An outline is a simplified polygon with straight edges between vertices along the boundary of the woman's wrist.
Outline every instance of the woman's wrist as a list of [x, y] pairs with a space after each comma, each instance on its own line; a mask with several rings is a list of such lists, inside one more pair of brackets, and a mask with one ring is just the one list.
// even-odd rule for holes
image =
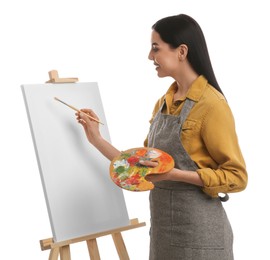
[[107, 158], [111, 161], [112, 160], [121, 153], [120, 152], [117, 148], [116, 148], [109, 142], [101, 136], [97, 137], [93, 140], [92, 145], [98, 150]]
[[167, 180], [175, 181], [179, 181], [183, 182], [200, 186], [203, 186], [203, 183], [199, 175], [196, 171], [188, 171], [182, 170], [175, 168], [174, 168], [169, 172], [167, 174]]
[[99, 147], [102, 142], [105, 142], [105, 139], [100, 135], [96, 136], [94, 137], [96, 138], [92, 138], [91, 141], [89, 140], [90, 143], [97, 148]]

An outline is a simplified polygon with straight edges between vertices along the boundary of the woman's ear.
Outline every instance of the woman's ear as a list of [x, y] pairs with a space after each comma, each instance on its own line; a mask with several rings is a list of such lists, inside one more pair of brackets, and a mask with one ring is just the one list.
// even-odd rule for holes
[[179, 61], [184, 61], [186, 59], [188, 52], [188, 46], [184, 44], [181, 44], [178, 48], [178, 55]]

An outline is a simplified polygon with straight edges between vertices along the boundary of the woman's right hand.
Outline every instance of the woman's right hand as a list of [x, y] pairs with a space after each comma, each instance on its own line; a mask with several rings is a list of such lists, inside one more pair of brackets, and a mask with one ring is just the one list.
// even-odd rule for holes
[[[83, 127], [88, 140], [94, 146], [107, 158], [111, 160], [120, 154], [120, 151], [112, 145], [106, 140], [101, 136], [99, 129], [99, 119], [97, 115], [95, 114], [93, 110], [89, 109], [80, 109], [81, 112], [77, 112], [76, 114], [78, 123], [80, 123]], [[83, 114], [85, 113], [95, 119], [90, 119], [87, 115]], [[97, 121], [93, 120], [96, 119]]]
[[95, 144], [101, 137], [101, 135], [99, 129], [99, 123], [92, 119], [86, 116], [85, 114], [87, 114], [96, 119], [99, 121], [99, 119], [97, 115], [95, 114], [93, 110], [89, 109], [82, 109], [80, 110], [84, 113], [78, 112], [75, 114], [77, 118], [76, 118], [79, 124], [80, 123], [83, 127], [88, 140], [91, 144], [95, 145]]

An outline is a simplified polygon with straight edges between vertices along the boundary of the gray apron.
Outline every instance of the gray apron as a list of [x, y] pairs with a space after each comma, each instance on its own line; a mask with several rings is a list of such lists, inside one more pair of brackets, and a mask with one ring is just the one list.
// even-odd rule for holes
[[[232, 230], [221, 202], [219, 198], [212, 198], [203, 192], [200, 187], [182, 182], [172, 181], [155, 182], [155, 188], [150, 191], [150, 204], [151, 218], [150, 241], [150, 260], [233, 260], [233, 253], [232, 249], [233, 237]], [[194, 101], [187, 99], [184, 104], [179, 116], [169, 115], [162, 113], [162, 106], [156, 115], [150, 127], [148, 138], [148, 146], [160, 149], [170, 154], [175, 159], [175, 168], [194, 171], [199, 168], [185, 150], [180, 139], [180, 134], [182, 130], [182, 126], [194, 104]]]

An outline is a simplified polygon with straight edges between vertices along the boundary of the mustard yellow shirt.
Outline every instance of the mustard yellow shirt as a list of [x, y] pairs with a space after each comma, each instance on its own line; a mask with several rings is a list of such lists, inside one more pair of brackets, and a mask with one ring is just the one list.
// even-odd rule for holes
[[[236, 132], [234, 118], [230, 108], [223, 95], [209, 84], [204, 76], [200, 76], [194, 82], [190, 88], [185, 98], [173, 102], [174, 93], [177, 89], [176, 81], [171, 85], [166, 94], [159, 99], [154, 108], [153, 115], [150, 121], [150, 124], [163, 102], [165, 97], [166, 109], [163, 113], [174, 115], [179, 115], [183, 105], [183, 101], [188, 98], [196, 102], [185, 122], [184, 122], [180, 138], [184, 148], [199, 168], [197, 171], [203, 182], [203, 191], [213, 197], [217, 197], [219, 193], [239, 192], [245, 189], [247, 184], [247, 174], [245, 162], [240, 149]], [[147, 147], [147, 138], [144, 144]]]

